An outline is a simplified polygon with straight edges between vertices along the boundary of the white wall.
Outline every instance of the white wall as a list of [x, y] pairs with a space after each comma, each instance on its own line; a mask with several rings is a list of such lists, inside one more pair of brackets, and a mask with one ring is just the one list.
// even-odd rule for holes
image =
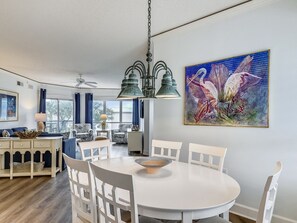
[[[271, 1], [253, 1], [250, 5], [211, 17], [171, 32], [158, 36], [154, 38], [154, 50], [155, 62], [163, 58], [172, 70], [178, 85], [178, 89], [182, 96], [182, 100], [155, 100], [154, 131], [154, 138], [168, 140], [183, 141], [183, 151], [181, 155], [181, 160], [186, 162], [188, 155], [188, 146], [189, 142], [221, 146], [228, 148], [225, 165], [230, 175], [236, 179], [241, 186], [241, 193], [236, 202], [254, 208], [258, 208], [266, 178], [272, 171], [277, 160], [282, 160], [284, 167], [279, 184], [279, 190], [274, 213], [287, 218], [297, 220], [297, 136], [297, 117], [296, 113], [297, 107], [296, 99], [297, 93], [297, 75], [296, 71], [297, 51], [297, 0], [287, 0], [279, 1], [273, 0]], [[202, 63], [263, 50], [271, 49], [270, 60], [270, 95], [269, 102], [270, 110], [269, 114], [270, 128], [245, 128], [223, 127], [189, 126], [183, 125], [184, 92], [185, 78], [185, 66]]]
[[[34, 118], [35, 113], [38, 111], [38, 90], [39, 92], [38, 86], [40, 85], [35, 82], [29, 80], [10, 73], [2, 70], [0, 70], [0, 89], [5, 90], [16, 92], [19, 94], [19, 116], [18, 121], [0, 122], [0, 129], [6, 128], [19, 127], [24, 126], [30, 128], [36, 128], [36, 122]], [[18, 86], [17, 81], [23, 82], [24, 86]], [[32, 85], [33, 89], [28, 88], [28, 85]]]

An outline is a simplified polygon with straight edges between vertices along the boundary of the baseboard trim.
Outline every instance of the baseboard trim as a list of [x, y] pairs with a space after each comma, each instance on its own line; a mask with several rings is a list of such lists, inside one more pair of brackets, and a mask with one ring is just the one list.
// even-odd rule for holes
[[[257, 209], [246, 206], [241, 204], [235, 203], [233, 207], [231, 208], [230, 213], [250, 219], [256, 221], [256, 218], [258, 211]], [[287, 218], [277, 215], [273, 215], [272, 219], [272, 223], [297, 223], [297, 221], [292, 219]]]

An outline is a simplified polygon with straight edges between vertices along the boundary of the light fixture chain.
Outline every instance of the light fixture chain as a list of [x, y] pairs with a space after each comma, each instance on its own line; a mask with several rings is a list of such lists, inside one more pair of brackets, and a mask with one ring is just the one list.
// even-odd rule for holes
[[[151, 0], [148, 0], [148, 7], [147, 28], [148, 32], [147, 30], [147, 48], [146, 61], [148, 62], [148, 66], [149, 66], [150, 66], [150, 62], [152, 62], [151, 44]], [[148, 67], [148, 71], [149, 70], [151, 69]]]
[[[145, 65], [140, 61], [136, 61], [132, 66], [128, 67], [125, 73], [125, 78], [122, 83], [121, 87], [121, 91], [118, 97], [120, 99], [124, 99], [141, 97], [148, 98], [148, 99], [157, 97], [162, 98], [180, 98], [180, 94], [176, 91], [176, 83], [173, 78], [171, 70], [169, 69], [164, 61], [159, 61], [153, 66], [152, 73], [150, 68], [153, 56], [151, 52], [151, 1], [153, 0], [148, 0], [148, 42], [147, 55], [146, 61], [148, 62], [146, 70]], [[157, 94], [155, 94], [155, 80], [157, 79], [159, 71], [165, 71], [165, 74], [163, 76], [161, 87]], [[134, 73], [135, 69], [140, 75], [142, 82], [142, 92], [138, 86], [138, 81]], [[129, 74], [128, 80], [126, 78]]]
[[[150, 54], [151, 44], [151, 0], [148, 0], [148, 54]], [[149, 59], [151, 56], [151, 55], [147, 55]]]

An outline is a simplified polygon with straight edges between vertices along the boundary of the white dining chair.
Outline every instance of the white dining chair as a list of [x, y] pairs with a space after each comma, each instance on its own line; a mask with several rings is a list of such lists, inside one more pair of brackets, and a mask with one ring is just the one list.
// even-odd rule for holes
[[105, 140], [90, 141], [84, 142], [79, 142], [79, 146], [82, 157], [82, 160], [87, 161], [95, 161], [100, 159], [109, 158], [110, 156], [110, 151], [111, 143], [109, 139]]
[[179, 160], [180, 152], [182, 146], [182, 142], [167, 141], [161, 140], [157, 140], [153, 139], [152, 142], [152, 147], [151, 156], [158, 157], [162, 157], [171, 159], [177, 161]]
[[[265, 185], [264, 190], [259, 208], [258, 212], [257, 217], [256, 223], [270, 223], [272, 218], [275, 201], [277, 192], [278, 184], [278, 180], [282, 170], [282, 163], [278, 161], [276, 164], [276, 169], [274, 174], [268, 177]], [[201, 223], [225, 223], [229, 222], [217, 216], [215, 217], [208, 218], [206, 219], [202, 219], [197, 222]]]
[[77, 221], [76, 217], [75, 212], [78, 218], [85, 222], [97, 222], [96, 217], [95, 197], [94, 190], [92, 186], [92, 178], [90, 169], [89, 162], [80, 160], [73, 159], [69, 157], [65, 154], [63, 154], [64, 159], [67, 166], [67, 168], [71, 193], [72, 207], [73, 218], [73, 222]]
[[90, 163], [94, 178], [95, 192], [97, 208], [97, 219], [101, 219], [99, 222], [107, 222], [114, 223], [123, 222], [122, 213], [129, 211], [130, 213], [131, 223], [162, 223], [155, 219], [141, 216], [141, 217], [138, 216], [137, 201], [135, 197], [134, 191], [134, 187], [133, 176], [131, 175], [115, 172], [101, 168], [97, 166], [92, 163]]
[[189, 146], [189, 154], [188, 163], [204, 166], [215, 169], [221, 172], [223, 171], [223, 166], [227, 148], [211, 146], [198, 144], [190, 143]]

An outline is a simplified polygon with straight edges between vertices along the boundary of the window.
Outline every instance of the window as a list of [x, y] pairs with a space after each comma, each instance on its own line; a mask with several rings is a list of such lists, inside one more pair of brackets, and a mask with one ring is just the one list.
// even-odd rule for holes
[[123, 101], [122, 104], [122, 122], [125, 122], [132, 123], [132, 115], [133, 105], [132, 101]]
[[120, 101], [106, 101], [106, 112], [110, 114], [107, 114], [108, 116], [107, 122], [117, 122], [117, 123], [121, 122], [120, 117]]
[[108, 101], [98, 100], [94, 100], [93, 103], [93, 125], [95, 129], [97, 128], [101, 128], [101, 124], [100, 115], [103, 114], [107, 114], [107, 118], [108, 117], [106, 122], [107, 124], [106, 128], [111, 129], [117, 129], [119, 124], [122, 123], [128, 123], [128, 124], [132, 123], [132, 110], [133, 104], [132, 100], [120, 101], [112, 100]]
[[52, 99], [46, 99], [46, 110], [47, 116], [46, 127], [46, 131], [51, 132], [66, 132], [71, 131], [72, 128], [73, 130], [73, 119], [74, 115], [73, 102], [72, 100]]
[[100, 115], [103, 114], [104, 114], [104, 101], [95, 101], [94, 99], [93, 104], [93, 126], [95, 126], [95, 125], [100, 123]]

